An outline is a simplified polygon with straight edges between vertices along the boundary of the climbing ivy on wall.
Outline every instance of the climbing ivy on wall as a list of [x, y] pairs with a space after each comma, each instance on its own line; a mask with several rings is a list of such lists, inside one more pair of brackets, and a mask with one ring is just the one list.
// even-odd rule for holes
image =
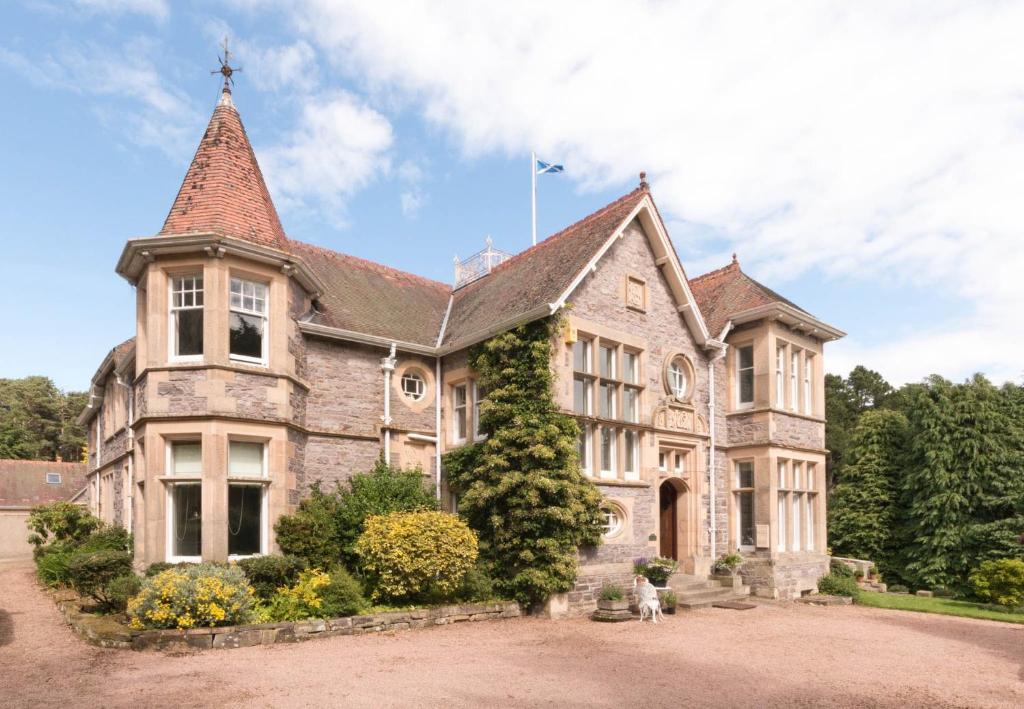
[[478, 387], [485, 397], [480, 406], [480, 430], [488, 436], [482, 443], [467, 445], [445, 455], [444, 470], [459, 499], [459, 511], [479, 535], [481, 556], [489, 565], [498, 591], [525, 604], [543, 603], [551, 594], [570, 590], [578, 573], [577, 548], [601, 543], [601, 492], [580, 473], [576, 445], [579, 429], [574, 419], [560, 412], [553, 399], [554, 374], [551, 367], [553, 337], [561, 330], [561, 319], [553, 317], [519, 326], [470, 349], [469, 365], [478, 375]]

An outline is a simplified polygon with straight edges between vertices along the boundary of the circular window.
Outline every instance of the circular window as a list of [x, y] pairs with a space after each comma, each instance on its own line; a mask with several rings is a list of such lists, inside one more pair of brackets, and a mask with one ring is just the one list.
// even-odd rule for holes
[[402, 375], [401, 380], [401, 385], [402, 391], [405, 397], [413, 401], [418, 401], [422, 400], [426, 392], [426, 383], [424, 377], [414, 370], [409, 370]]
[[678, 354], [673, 356], [668, 360], [665, 371], [665, 384], [667, 392], [680, 401], [688, 400], [691, 396], [693, 381], [693, 369], [688, 359], [684, 355]]
[[604, 538], [611, 538], [617, 536], [623, 529], [625, 518], [624, 512], [617, 505], [606, 503], [601, 509], [603, 519], [602, 524]]

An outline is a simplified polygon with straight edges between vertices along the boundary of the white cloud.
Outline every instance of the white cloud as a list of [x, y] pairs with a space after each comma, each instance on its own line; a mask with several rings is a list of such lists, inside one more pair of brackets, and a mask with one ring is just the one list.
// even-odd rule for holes
[[260, 163], [278, 205], [285, 209], [320, 209], [339, 225], [344, 223], [344, 208], [346, 199], [357, 190], [390, 170], [389, 151], [393, 143], [393, 132], [389, 121], [350, 93], [340, 91], [310, 98], [305, 102], [295, 128], [281, 143], [258, 150]]
[[158, 148], [176, 159], [183, 159], [194, 149], [196, 132], [202, 128], [202, 117], [184, 92], [164, 81], [149, 58], [158, 50], [146, 40], [136, 39], [117, 49], [90, 43], [63, 42], [52, 49], [32, 58], [0, 46], [0, 61], [40, 87], [64, 90], [101, 99], [93, 107], [111, 132], [119, 133], [139, 145]]
[[[1024, 212], [1018, 208], [1024, 173], [1024, 4], [993, 1], [968, 4], [938, 1], [845, 3], [730, 2], [648, 3], [592, 2], [487, 4], [465, 1], [441, 6], [422, 0], [395, 5], [348, 1], [307, 0], [294, 18], [301, 35], [328, 52], [335, 66], [382, 95], [396, 92], [417, 103], [427, 118], [450, 133], [469, 155], [497, 152], [520, 155], [533, 148], [560, 158], [584, 190], [634, 182], [637, 171], [647, 169], [658, 203], [671, 219], [705, 225], [726, 238], [715, 258], [688, 264], [691, 271], [719, 264], [736, 248], [747, 267], [776, 286], [812, 270], [841, 283], [910, 282], [944, 289], [971, 303], [975, 312], [966, 324], [936, 320], [885, 344], [850, 343], [869, 366], [877, 358], [910, 380], [934, 371], [959, 377], [978, 367], [992, 373], [1011, 371], [1024, 348], [1019, 306], [1024, 300]], [[941, 350], [922, 359], [927, 342]]]

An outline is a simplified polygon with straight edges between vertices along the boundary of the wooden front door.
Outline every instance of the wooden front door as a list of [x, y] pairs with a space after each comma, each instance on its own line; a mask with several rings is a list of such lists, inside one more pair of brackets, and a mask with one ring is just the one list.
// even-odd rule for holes
[[678, 494], [672, 483], [666, 481], [659, 487], [660, 513], [660, 556], [678, 560], [678, 548], [677, 541], [678, 527], [677, 508]]

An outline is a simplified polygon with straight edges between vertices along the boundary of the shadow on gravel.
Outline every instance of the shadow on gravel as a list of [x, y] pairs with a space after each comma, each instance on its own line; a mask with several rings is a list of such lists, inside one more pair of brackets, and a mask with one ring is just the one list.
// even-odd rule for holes
[[0, 609], [0, 647], [11, 643], [14, 637], [14, 624], [10, 613], [3, 609]]

